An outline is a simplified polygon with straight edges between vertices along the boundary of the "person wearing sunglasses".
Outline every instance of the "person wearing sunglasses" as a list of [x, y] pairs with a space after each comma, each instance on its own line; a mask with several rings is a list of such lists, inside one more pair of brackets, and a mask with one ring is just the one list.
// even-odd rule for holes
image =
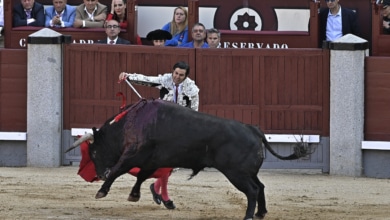
[[347, 34], [353, 34], [359, 37], [360, 33], [359, 26], [357, 22], [357, 14], [353, 10], [342, 7], [339, 3], [339, 0], [325, 0], [327, 8], [321, 8], [319, 13], [320, 21], [319, 34], [320, 39], [319, 43], [321, 47], [323, 41], [333, 41]]

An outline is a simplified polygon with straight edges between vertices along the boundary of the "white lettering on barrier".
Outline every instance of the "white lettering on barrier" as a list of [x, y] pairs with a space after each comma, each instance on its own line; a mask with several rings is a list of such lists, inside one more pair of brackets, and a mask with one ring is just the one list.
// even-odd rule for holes
[[[88, 39], [86, 40], [82, 39], [76, 40], [76, 39], [71, 43], [87, 44], [93, 44], [94, 42], [94, 40]], [[19, 41], [19, 46], [23, 48], [25, 48], [27, 46], [27, 42], [26, 38], [21, 38]]]
[[25, 38], [21, 38], [19, 41], [20, 48], [21, 47], [26, 47], [26, 39]]
[[[264, 47], [264, 43], [242, 42], [223, 42], [223, 44], [221, 42], [221, 46], [223, 45], [223, 48], [255, 48], [262, 49], [260, 48], [275, 49], [287, 49], [289, 48], [287, 44], [280, 44], [276, 43], [270, 44], [267, 43]], [[94, 44], [94, 40], [89, 39], [83, 40], [85, 39], [74, 39], [72, 43], [87, 44]], [[27, 43], [26, 38], [20, 38], [19, 43], [20, 47], [26, 47]]]
[[90, 40], [86, 39], [88, 40], [81, 39], [77, 40], [75, 38], [72, 43], [87, 44], [93, 44], [94, 42], [94, 40]]
[[260, 48], [275, 49], [287, 49], [289, 48], [287, 44], [283, 43], [284, 44], [272, 43], [271, 44], [267, 43], [268, 44], [262, 43], [244, 42], [225, 42], [221, 43], [222, 48], [255, 48], [262, 49]]

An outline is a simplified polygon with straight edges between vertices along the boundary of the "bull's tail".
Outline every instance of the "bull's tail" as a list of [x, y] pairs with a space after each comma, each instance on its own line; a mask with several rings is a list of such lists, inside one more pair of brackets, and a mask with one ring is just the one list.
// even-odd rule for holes
[[264, 133], [259, 129], [257, 127], [251, 126], [256, 132], [260, 137], [262, 142], [267, 150], [273, 155], [279, 159], [284, 160], [293, 160], [301, 158], [306, 156], [312, 153], [305, 143], [301, 142], [299, 142], [298, 141], [297, 146], [294, 147], [294, 153], [288, 156], [282, 156], [275, 152], [270, 145], [266, 138]]
[[263, 138], [262, 136], [262, 141], [267, 150], [273, 155], [279, 159], [284, 160], [293, 160], [301, 158], [306, 156], [309, 154], [307, 149], [306, 148], [303, 143], [297, 143], [297, 146], [294, 147], [294, 153], [288, 156], [282, 156], [278, 154], [273, 150], [264, 136]]

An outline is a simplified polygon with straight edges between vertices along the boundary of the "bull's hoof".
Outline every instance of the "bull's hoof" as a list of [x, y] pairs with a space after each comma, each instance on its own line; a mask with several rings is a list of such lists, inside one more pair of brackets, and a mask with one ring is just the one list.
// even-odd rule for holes
[[107, 194], [108, 193], [99, 191], [96, 195], [95, 198], [98, 199], [105, 197]]
[[133, 196], [130, 194], [128, 198], [128, 201], [134, 202], [138, 202], [140, 198], [140, 196], [137, 197]]

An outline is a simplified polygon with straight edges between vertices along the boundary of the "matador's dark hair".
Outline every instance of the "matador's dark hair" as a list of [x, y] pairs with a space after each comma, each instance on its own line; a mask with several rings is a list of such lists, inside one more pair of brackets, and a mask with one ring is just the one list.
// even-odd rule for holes
[[183, 61], [181, 61], [177, 62], [173, 67], [173, 70], [177, 69], [175, 68], [185, 69], [186, 71], [186, 78], [190, 73], [190, 69], [189, 64]]

